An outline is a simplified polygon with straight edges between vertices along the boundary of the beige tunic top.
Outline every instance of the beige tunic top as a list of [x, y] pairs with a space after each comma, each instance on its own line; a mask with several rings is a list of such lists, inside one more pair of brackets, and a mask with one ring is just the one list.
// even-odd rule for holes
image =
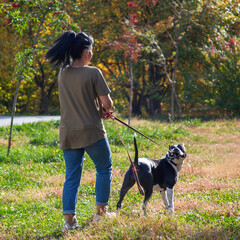
[[98, 96], [102, 96], [111, 93], [99, 68], [86, 66], [84, 67], [74, 68], [67, 66], [66, 68], [60, 71], [58, 79], [59, 87], [59, 94], [61, 115], [60, 130], [59, 134], [60, 142], [60, 147], [62, 150], [83, 148], [89, 146], [106, 137], [106, 132], [101, 117], [101, 110], [99, 103]]

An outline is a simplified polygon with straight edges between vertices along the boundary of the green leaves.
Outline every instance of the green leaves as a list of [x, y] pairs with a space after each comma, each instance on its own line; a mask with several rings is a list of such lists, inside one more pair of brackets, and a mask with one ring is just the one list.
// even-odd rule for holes
[[[134, 7], [129, 7], [128, 2], [111, 1], [108, 5], [103, 1], [84, 1], [38, 0], [34, 1], [26, 0], [15, 0], [14, 2], [0, 3], [0, 13], [3, 21], [0, 28], [2, 47], [1, 63], [0, 96], [0, 113], [10, 112], [15, 86], [9, 84], [14, 74], [18, 75], [24, 65], [24, 78], [27, 82], [24, 87], [25, 91], [19, 91], [22, 96], [21, 112], [30, 111], [26, 108], [27, 102], [23, 100], [30, 97], [26, 92], [31, 92], [35, 97], [33, 101], [35, 105], [40, 105], [40, 88], [35, 84], [34, 75], [40, 75], [40, 63], [43, 67], [48, 86], [50, 86], [56, 78], [56, 72], [51, 70], [44, 58], [47, 49], [62, 32], [70, 29], [77, 31], [81, 30], [89, 32], [95, 39], [95, 49], [92, 64], [101, 68], [112, 89], [112, 95], [118, 103], [119, 110], [124, 111], [128, 105], [128, 82], [125, 53], [131, 53], [134, 47], [124, 42], [129, 47], [122, 48], [117, 52], [105, 45], [116, 40], [128, 30], [137, 38], [138, 43], [142, 43], [145, 47], [135, 44], [135, 50], [139, 50], [139, 54], [135, 54], [134, 58], [140, 60], [134, 67], [136, 88], [133, 105], [142, 105], [138, 108], [144, 110], [140, 113], [149, 112], [147, 106], [151, 101], [145, 93], [153, 94], [145, 89], [158, 89], [150, 80], [159, 73], [163, 75], [163, 70], [157, 69], [156, 73], [150, 75], [150, 61], [159, 65], [166, 61], [173, 61], [178, 56], [176, 76], [176, 91], [184, 108], [188, 111], [189, 109], [209, 106], [216, 110], [223, 107], [223, 111], [237, 107], [232, 100], [226, 106], [219, 101], [221, 89], [227, 89], [231, 81], [237, 81], [239, 63], [235, 59], [239, 57], [239, 20], [240, 8], [237, 1], [204, 1], [200, 0], [178, 1], [138, 1], [130, 2]], [[162, 96], [162, 109], [169, 109], [169, 89], [164, 96], [156, 90], [156, 96]], [[58, 112], [57, 87], [53, 91], [54, 98], [48, 99], [53, 110]], [[218, 38], [219, 33], [225, 41], [229, 43], [231, 38], [235, 43], [230, 45], [228, 51]], [[208, 55], [207, 51], [212, 50], [208, 40], [211, 39], [217, 51], [216, 56]], [[234, 98], [239, 99], [239, 86], [234, 82]], [[225, 97], [230, 100], [230, 89]], [[167, 64], [168, 70], [172, 68], [171, 64]], [[124, 31], [122, 21], [127, 26]], [[162, 80], [156, 85], [161, 86]], [[216, 84], [212, 86], [214, 78]], [[154, 78], [153, 82], [159, 81]], [[134, 112], [139, 114], [140, 110]], [[145, 88], [140, 89], [144, 84]]]

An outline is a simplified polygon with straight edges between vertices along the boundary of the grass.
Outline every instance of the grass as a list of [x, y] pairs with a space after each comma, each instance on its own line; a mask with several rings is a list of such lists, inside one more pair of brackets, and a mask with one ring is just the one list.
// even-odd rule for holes
[[[147, 156], [151, 158], [159, 158], [165, 155], [169, 144], [184, 142], [188, 155], [175, 190], [175, 215], [171, 216], [164, 211], [159, 193], [155, 192], [148, 206], [148, 215], [144, 216], [141, 209], [143, 198], [139, 193], [136, 186], [128, 192], [124, 200], [121, 213], [114, 219], [102, 219], [98, 225], [91, 224], [92, 216], [95, 211], [95, 198], [94, 187], [95, 181], [94, 166], [89, 156], [85, 156], [83, 176], [79, 193], [77, 209], [79, 222], [83, 229], [79, 231], [73, 231], [63, 236], [61, 230], [63, 222], [61, 197], [65, 171], [63, 155], [58, 146], [58, 121], [34, 123], [13, 127], [13, 140], [9, 157], [6, 156], [9, 127], [0, 127], [0, 239], [220, 239], [240, 239], [239, 231], [240, 227], [240, 166], [239, 162], [240, 124], [239, 120], [222, 120], [205, 122], [199, 119], [187, 120], [181, 123], [168, 123], [155, 120], [133, 119], [131, 125], [163, 145], [163, 149], [140, 136], [137, 136], [140, 156]], [[104, 122], [107, 130], [113, 157], [113, 179], [109, 207], [109, 211], [114, 211], [117, 203], [124, 174], [128, 168], [129, 164], [126, 152], [119, 139], [113, 122], [109, 120]], [[115, 123], [132, 156], [134, 157], [133, 132], [120, 124]]]

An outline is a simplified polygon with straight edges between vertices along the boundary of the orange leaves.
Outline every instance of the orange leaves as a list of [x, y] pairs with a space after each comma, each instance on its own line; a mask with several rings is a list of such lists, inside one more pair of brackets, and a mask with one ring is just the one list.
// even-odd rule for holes
[[53, 14], [57, 15], [62, 13], [62, 11], [55, 11]]
[[155, 30], [160, 33], [164, 33], [167, 30], [172, 28], [173, 26], [173, 17], [171, 16], [167, 17], [169, 18], [160, 21], [155, 24], [154, 27]]

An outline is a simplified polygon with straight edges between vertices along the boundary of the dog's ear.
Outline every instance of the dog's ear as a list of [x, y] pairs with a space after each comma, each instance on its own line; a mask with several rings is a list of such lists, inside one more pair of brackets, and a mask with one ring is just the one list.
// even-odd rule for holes
[[188, 157], [187, 156], [186, 151], [184, 144], [178, 144], [178, 148], [184, 153], [184, 158]]
[[186, 154], [186, 149], [184, 144], [182, 143], [180, 144], [178, 144], [178, 148], [179, 148], [185, 152]]
[[169, 145], [169, 150], [173, 149], [175, 147], [173, 145]]

